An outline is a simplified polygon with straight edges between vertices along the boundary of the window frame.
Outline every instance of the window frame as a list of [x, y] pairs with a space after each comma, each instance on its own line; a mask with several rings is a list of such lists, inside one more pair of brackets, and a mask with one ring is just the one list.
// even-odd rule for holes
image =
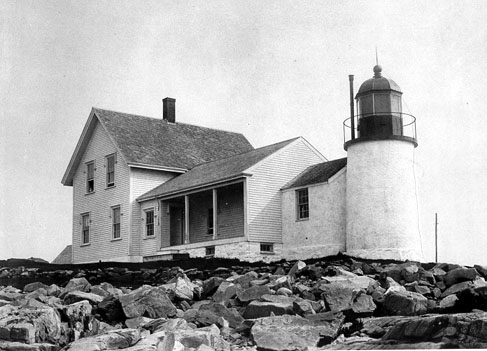
[[[86, 167], [86, 194], [91, 194], [95, 192], [95, 161], [93, 160], [85, 163]], [[90, 178], [90, 166], [92, 166], [92, 178]], [[90, 182], [92, 182], [92, 188], [90, 192], [90, 189]]]
[[213, 208], [209, 208], [208, 210], [207, 223], [207, 231], [206, 235], [213, 235], [214, 233], [214, 223], [213, 212]]
[[80, 214], [81, 218], [81, 246], [89, 245], [90, 243], [91, 229], [91, 217], [89, 212], [85, 213]]
[[[116, 153], [114, 153], [109, 155], [105, 156], [106, 170], [106, 186], [107, 188], [111, 188], [115, 186], [115, 166], [117, 162], [116, 159]], [[111, 171], [110, 162], [111, 159], [113, 159], [113, 168]]]
[[[302, 188], [296, 190], [296, 220], [298, 221], [309, 220], [310, 215], [309, 200], [309, 188]], [[305, 191], [305, 196], [304, 194]]]
[[260, 252], [263, 254], [274, 254], [274, 244], [272, 243], [260, 243]]
[[[149, 208], [144, 210], [145, 216], [144, 230], [145, 234], [146, 237], [149, 238], [155, 237], [155, 212], [154, 208]], [[149, 222], [148, 219], [149, 218], [147, 214], [152, 213], [152, 222]], [[153, 234], [149, 234], [149, 228], [151, 229], [152, 233]]]
[[[121, 207], [122, 206], [119, 205], [111, 207], [111, 211], [112, 233], [112, 240], [120, 240], [121, 238], [121, 215], [122, 217], [121, 211]], [[115, 222], [117, 218], [116, 213], [117, 210], [118, 212], [118, 222]], [[115, 235], [118, 234], [118, 236]]]

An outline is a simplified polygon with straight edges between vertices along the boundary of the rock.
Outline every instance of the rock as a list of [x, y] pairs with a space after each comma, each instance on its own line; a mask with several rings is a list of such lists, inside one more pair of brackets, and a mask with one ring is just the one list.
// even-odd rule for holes
[[479, 274], [483, 277], [487, 279], [487, 266], [475, 265], [474, 266], [474, 267]]
[[107, 350], [124, 349], [134, 345], [140, 340], [140, 331], [136, 329], [119, 329], [113, 330], [100, 335], [80, 339], [67, 346], [66, 351], [90, 351]]
[[311, 301], [304, 299], [296, 299], [293, 303], [293, 305], [292, 305], [294, 313], [303, 316], [310, 314], [315, 314], [316, 312], [313, 306], [313, 301]]
[[450, 346], [465, 348], [474, 347], [487, 342], [487, 313], [484, 312], [480, 313], [463, 313], [448, 315], [429, 315], [409, 318], [405, 320], [400, 319], [389, 328], [382, 340], [392, 340], [402, 342], [415, 342], [428, 341], [433, 342], [448, 341]]
[[49, 296], [54, 296], [56, 297], [60, 295], [62, 291], [62, 289], [58, 286], [55, 284], [51, 284], [50, 286], [46, 288], [46, 291]]
[[473, 288], [473, 283], [469, 281], [463, 281], [465, 282], [458, 283], [451, 286], [442, 293], [441, 296], [442, 298], [453, 294], [458, 294], [462, 292], [470, 289]]
[[169, 299], [164, 290], [165, 289], [144, 285], [128, 294], [123, 295], [119, 298], [122, 308], [127, 318], [132, 318], [140, 316], [143, 316], [151, 318], [168, 317], [176, 315], [176, 308]]
[[185, 350], [193, 348], [194, 349], [198, 349], [201, 345], [205, 345], [211, 348], [221, 350], [227, 350], [231, 348], [226, 341], [220, 336], [220, 332], [218, 328], [214, 325], [208, 327], [188, 330], [179, 330], [174, 332], [175, 344], [178, 342], [183, 345]]
[[89, 292], [91, 287], [91, 284], [83, 277], [81, 278], [72, 278], [65, 287], [60, 295], [60, 298], [64, 298], [64, 296], [70, 292], [75, 291]]
[[290, 296], [292, 295], [292, 291], [289, 289], [285, 287], [280, 287], [282, 288], [279, 288], [276, 292], [277, 295]]
[[355, 297], [353, 301], [352, 308], [353, 312], [362, 316], [367, 315], [372, 315], [376, 308], [377, 307], [373, 300], [372, 296], [368, 295], [364, 293], [360, 293]]
[[343, 320], [335, 320], [328, 322], [315, 322], [299, 316], [294, 316], [285, 315], [281, 316], [267, 317], [257, 319], [251, 329], [251, 337], [258, 349], [277, 351], [303, 349], [307, 347], [313, 347], [318, 345], [318, 343], [329, 343], [336, 337]]
[[419, 279], [419, 269], [417, 265], [416, 264], [411, 262], [412, 263], [407, 263], [402, 265], [401, 276], [406, 282], [411, 282], [418, 281]]
[[322, 292], [322, 297], [326, 303], [328, 309], [334, 312], [343, 311], [348, 310], [352, 308], [353, 298], [353, 289], [349, 287], [344, 286], [340, 284], [332, 283], [328, 284], [322, 284], [319, 288]]
[[4, 310], [2, 314], [0, 311], [0, 339], [11, 341], [17, 341], [29, 344], [36, 343], [56, 343], [60, 337], [61, 329], [61, 322], [59, 314], [55, 309], [48, 307], [40, 309], [20, 308], [14, 308], [9, 306], [8, 311]]
[[211, 277], [203, 282], [203, 290], [202, 292], [203, 296], [211, 296], [215, 292], [218, 287], [224, 280], [223, 278], [219, 277]]
[[247, 319], [252, 319], [271, 316], [272, 314], [277, 316], [286, 314], [289, 315], [295, 314], [293, 308], [293, 304], [289, 304], [273, 302], [261, 301], [251, 301], [249, 305], [244, 310], [243, 317]]
[[444, 277], [444, 281], [447, 287], [451, 286], [458, 283], [465, 281], [469, 281], [475, 280], [475, 279], [477, 275], [477, 271], [473, 268], [465, 268], [461, 267], [449, 271]]
[[22, 298], [24, 296], [21, 292], [20, 290], [10, 286], [8, 286], [0, 290], [0, 300], [9, 301], [15, 301]]
[[149, 318], [140, 316], [138, 317], [132, 318], [125, 320], [125, 324], [128, 328], [133, 329], [138, 329], [154, 320], [154, 319]]
[[428, 302], [427, 298], [417, 293], [405, 291], [393, 291], [386, 293], [384, 301], [383, 306], [387, 313], [391, 315], [402, 315], [406, 316], [413, 315], [418, 315], [423, 314], [427, 312]]
[[126, 317], [119, 299], [113, 296], [108, 296], [99, 303], [96, 308], [96, 313], [100, 315], [102, 319], [110, 323], [115, 323], [123, 321]]
[[32, 292], [40, 288], [46, 289], [47, 291], [48, 286], [40, 282], [34, 282], [24, 286], [23, 291], [28, 293], [31, 292]]
[[71, 291], [73, 292], [69, 292], [65, 295], [63, 300], [64, 304], [70, 304], [81, 301], [85, 300], [89, 302], [90, 304], [95, 305], [103, 301], [103, 297], [99, 295], [92, 293], [80, 291]]
[[238, 299], [242, 302], [246, 302], [258, 299], [263, 295], [266, 294], [271, 294], [271, 289], [267, 286], [254, 286], [239, 292], [237, 294]]
[[229, 301], [231, 299], [235, 297], [242, 289], [240, 285], [241, 284], [235, 284], [231, 282], [224, 281], [220, 285], [215, 293], [214, 293], [212, 297], [215, 302], [222, 303], [226, 305]]
[[241, 316], [235, 308], [228, 308], [220, 304], [216, 303], [206, 304], [201, 306], [199, 310], [200, 311], [206, 310], [211, 312], [215, 314], [216, 316], [221, 317], [228, 321], [230, 327], [237, 328], [243, 322], [243, 318]]
[[455, 305], [458, 300], [458, 298], [456, 295], [452, 294], [453, 295], [449, 295], [442, 299], [439, 304], [439, 308], [442, 310], [445, 310], [452, 309]]
[[19, 342], [9, 342], [0, 340], [0, 351], [59, 351], [59, 346], [47, 343], [40, 343], [26, 344]]
[[306, 263], [302, 261], [297, 261], [293, 266], [288, 273], [288, 275], [295, 279], [296, 273], [297, 273], [306, 267]]
[[186, 275], [182, 273], [180, 273], [168, 282], [169, 283], [162, 286], [173, 290], [176, 297], [181, 300], [192, 300], [194, 296], [194, 288], [196, 287]]

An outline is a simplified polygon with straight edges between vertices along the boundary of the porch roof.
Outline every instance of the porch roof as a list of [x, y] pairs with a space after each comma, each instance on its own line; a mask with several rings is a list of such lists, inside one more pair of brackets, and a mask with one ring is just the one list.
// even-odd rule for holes
[[346, 166], [347, 162], [347, 158], [341, 158], [339, 159], [333, 160], [313, 165], [309, 167], [283, 187], [283, 190], [286, 189], [305, 186], [325, 182], [329, 180], [329, 179], [344, 167]]
[[224, 182], [236, 178], [246, 176], [245, 171], [260, 161], [274, 153], [289, 144], [298, 139], [298, 137], [288, 140], [256, 149], [237, 155], [201, 164], [191, 169], [187, 172], [172, 179], [160, 185], [137, 198], [137, 202], [149, 199], [171, 195], [212, 184]]

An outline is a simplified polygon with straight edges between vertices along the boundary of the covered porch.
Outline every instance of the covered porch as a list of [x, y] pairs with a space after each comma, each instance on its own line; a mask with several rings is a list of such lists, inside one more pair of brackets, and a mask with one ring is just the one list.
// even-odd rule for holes
[[164, 197], [160, 199], [161, 217], [161, 246], [160, 253], [167, 252], [176, 252], [181, 248], [187, 247], [199, 243], [203, 246], [210, 245], [214, 241], [225, 241], [245, 237], [245, 184], [243, 179], [236, 182], [216, 186], [188, 193]]

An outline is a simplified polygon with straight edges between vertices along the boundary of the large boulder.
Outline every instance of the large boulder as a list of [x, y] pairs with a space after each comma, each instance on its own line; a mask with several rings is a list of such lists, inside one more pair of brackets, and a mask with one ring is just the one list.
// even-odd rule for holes
[[209, 311], [220, 317], [224, 318], [228, 322], [230, 327], [237, 328], [243, 321], [242, 317], [235, 308], [228, 308], [220, 304], [216, 303], [208, 303], [210, 304], [205, 304], [200, 307], [199, 311]]
[[144, 285], [128, 294], [124, 295], [119, 298], [122, 308], [127, 318], [132, 318], [140, 316], [143, 316], [151, 318], [168, 317], [174, 316], [176, 313], [176, 307], [174, 306], [163, 288], [153, 287], [146, 285]]
[[66, 351], [91, 351], [108, 350], [125, 349], [134, 345], [140, 340], [140, 331], [136, 329], [116, 329], [103, 334], [80, 339], [75, 341], [66, 348]]
[[100, 318], [109, 323], [116, 323], [125, 320], [125, 314], [121, 305], [119, 299], [113, 296], [109, 296], [105, 298], [97, 305], [95, 313], [100, 316]]
[[92, 305], [96, 305], [101, 302], [105, 299], [101, 296], [97, 294], [87, 292], [79, 291], [71, 291], [73, 292], [69, 292], [65, 295], [63, 300], [64, 304], [70, 304], [81, 301], [85, 300], [92, 304]]
[[60, 298], [64, 298], [69, 292], [76, 291], [89, 292], [91, 287], [91, 284], [83, 277], [79, 278], [72, 278], [65, 287], [60, 295]]
[[353, 289], [348, 286], [344, 286], [339, 283], [331, 283], [327, 284], [322, 284], [319, 288], [322, 292], [322, 296], [329, 310], [335, 312], [348, 310], [352, 308], [354, 293]]
[[390, 315], [403, 315], [405, 316], [426, 314], [428, 307], [428, 299], [420, 294], [414, 292], [404, 291], [391, 291], [386, 294], [383, 302], [383, 306], [386, 312]]
[[11, 341], [16, 341], [28, 344], [37, 343], [56, 343], [60, 337], [61, 331], [61, 321], [59, 313], [53, 308], [48, 307], [36, 309], [26, 308], [16, 308], [9, 306], [9, 312], [3, 307], [4, 313], [0, 313], [0, 339]]
[[343, 318], [338, 318], [329, 322], [323, 321], [316, 322], [299, 316], [282, 315], [282, 316], [265, 317], [256, 320], [251, 329], [251, 336], [258, 349], [273, 351], [278, 351], [302, 349], [318, 346], [319, 343], [329, 343], [336, 337], [343, 322]]
[[285, 303], [262, 301], [257, 301], [253, 300], [245, 309], [245, 311], [242, 316], [247, 319], [252, 319], [271, 316], [272, 315], [290, 315], [294, 314], [293, 303]]
[[465, 281], [474, 281], [477, 275], [477, 271], [473, 268], [465, 268], [461, 267], [448, 271], [444, 278], [444, 281], [447, 287], [451, 286], [458, 283]]
[[271, 289], [267, 286], [262, 286], [256, 285], [258, 286], [253, 286], [249, 288], [242, 291], [237, 292], [237, 296], [240, 301], [243, 302], [247, 302], [261, 298], [261, 296], [267, 294], [271, 294]]

